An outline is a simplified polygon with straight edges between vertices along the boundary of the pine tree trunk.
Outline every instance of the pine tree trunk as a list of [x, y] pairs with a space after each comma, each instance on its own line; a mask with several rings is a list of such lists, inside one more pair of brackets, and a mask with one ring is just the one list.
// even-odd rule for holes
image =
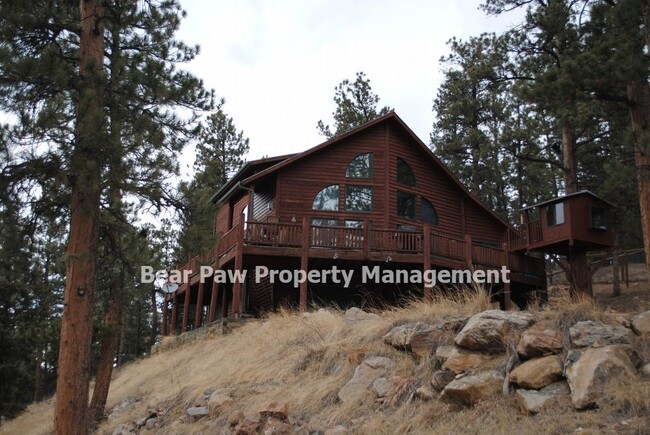
[[104, 418], [104, 412], [110, 385], [118, 343], [123, 303], [122, 292], [121, 287], [117, 287], [112, 294], [105, 317], [103, 334], [101, 338], [101, 347], [94, 388], [89, 411], [90, 427], [92, 428]]
[[156, 294], [156, 290], [152, 288], [151, 293], [152, 317], [152, 324], [150, 338], [150, 342], [149, 344], [150, 348], [154, 346], [156, 342], [156, 339], [158, 331], [159, 324], [157, 307]]
[[93, 317], [93, 300], [96, 276], [96, 252], [98, 236], [98, 220], [100, 201], [100, 166], [98, 159], [101, 154], [101, 133], [103, 129], [102, 85], [103, 43], [103, 0], [80, 0], [81, 18], [80, 51], [80, 92], [77, 110], [76, 141], [71, 158], [69, 179], [71, 186], [70, 226], [67, 250], [66, 279], [58, 364], [54, 433], [62, 435], [83, 434], [88, 433], [88, 403]]
[[563, 169], [564, 180], [565, 184], [565, 193], [569, 194], [577, 192], [578, 188], [577, 177], [577, 165], [575, 155], [575, 140], [572, 128], [568, 122], [563, 126], [562, 137]]
[[34, 396], [33, 400], [35, 403], [43, 400], [43, 370], [40, 349], [37, 356], [35, 363], [35, 381]]
[[576, 296], [580, 294], [584, 294], [589, 296], [593, 296], [591, 275], [588, 265], [588, 259], [585, 251], [580, 251], [576, 252], [570, 252], [568, 256], [569, 274], [568, 278], [571, 296]]
[[630, 82], [628, 88], [628, 97], [631, 103], [630, 110], [635, 138], [635, 162], [637, 178], [643, 234], [643, 238], [648, 272], [650, 281], [650, 250], [650, 86], [646, 80]]

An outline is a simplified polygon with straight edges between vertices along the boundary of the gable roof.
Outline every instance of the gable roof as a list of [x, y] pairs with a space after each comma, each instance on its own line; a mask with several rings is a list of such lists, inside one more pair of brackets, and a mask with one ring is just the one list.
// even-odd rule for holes
[[232, 190], [241, 180], [267, 168], [296, 155], [297, 154], [286, 154], [288, 155], [277, 156], [248, 161], [223, 185], [215, 192], [211, 198], [211, 202], [221, 202], [229, 197]]
[[583, 190], [569, 194], [568, 194], [547, 200], [525, 207], [521, 209], [522, 211], [541, 206], [548, 205], [559, 202], [572, 197], [584, 195], [589, 196], [598, 200], [612, 207], [617, 207], [609, 201], [607, 201], [588, 190]]
[[467, 188], [433, 153], [430, 148], [421, 141], [417, 136], [393, 110], [387, 114], [365, 123], [301, 153], [296, 154], [277, 163], [242, 180], [242, 184], [248, 185], [257, 180], [273, 173], [304, 158], [369, 128], [384, 122], [393, 121], [397, 123], [413, 140], [420, 149], [425, 152], [435, 165], [445, 173], [471, 201], [472, 201], [506, 227], [511, 227], [511, 224], [492, 210]]

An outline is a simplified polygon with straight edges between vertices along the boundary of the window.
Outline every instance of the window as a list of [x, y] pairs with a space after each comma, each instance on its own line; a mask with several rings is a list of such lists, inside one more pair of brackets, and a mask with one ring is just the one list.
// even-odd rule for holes
[[408, 186], [415, 187], [416, 185], [416, 180], [414, 174], [411, 169], [411, 168], [407, 162], [400, 158], [397, 158], [397, 182]]
[[429, 201], [422, 197], [421, 202], [421, 219], [423, 223], [427, 223], [436, 226], [439, 224], [439, 219], [436, 211], [433, 205]]
[[591, 206], [590, 211], [590, 228], [600, 230], [607, 230], [607, 211], [604, 207]]
[[372, 178], [373, 174], [372, 161], [372, 153], [365, 153], [359, 155], [352, 160], [348, 166], [346, 172], [346, 177], [353, 178]]
[[372, 187], [366, 186], [360, 186], [348, 185], [346, 188], [346, 192], [345, 203], [346, 211], [357, 212], [372, 212]]
[[324, 226], [322, 227], [331, 226], [338, 226], [338, 220], [336, 219], [329, 218], [313, 217], [311, 220], [311, 225], [314, 226]]
[[359, 228], [359, 229], [363, 228], [363, 221], [359, 220], [345, 220], [345, 227], [350, 228]]
[[565, 203], [561, 202], [548, 206], [547, 211], [547, 225], [550, 226], [563, 224], [565, 221], [564, 208], [564, 204]]
[[315, 197], [313, 203], [312, 210], [319, 210], [338, 211], [339, 207], [339, 185], [330, 185], [321, 190]]
[[397, 194], [397, 213], [399, 217], [411, 219], [416, 219], [416, 195], [414, 194], [398, 191]]

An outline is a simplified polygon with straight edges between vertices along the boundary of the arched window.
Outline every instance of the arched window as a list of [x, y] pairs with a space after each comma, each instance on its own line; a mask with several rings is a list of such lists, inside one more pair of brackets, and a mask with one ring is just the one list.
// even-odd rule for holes
[[408, 186], [415, 187], [416, 185], [416, 181], [415, 176], [411, 168], [408, 163], [404, 160], [398, 157], [397, 162], [397, 182]]
[[417, 196], [411, 193], [399, 191], [397, 191], [397, 213], [399, 217], [410, 219], [416, 219], [416, 208]]
[[372, 178], [373, 174], [372, 161], [372, 153], [365, 153], [357, 156], [350, 162], [347, 168], [346, 173], [346, 177], [353, 178]]
[[339, 185], [329, 185], [316, 194], [314, 199], [312, 207], [313, 210], [319, 210], [338, 211], [339, 207]]
[[423, 223], [428, 223], [435, 226], [439, 225], [439, 219], [436, 211], [434, 206], [429, 201], [424, 198], [421, 198], [421, 219]]

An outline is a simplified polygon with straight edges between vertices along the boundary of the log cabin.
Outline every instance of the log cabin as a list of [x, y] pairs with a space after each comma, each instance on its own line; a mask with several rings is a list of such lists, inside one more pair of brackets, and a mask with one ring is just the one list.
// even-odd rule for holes
[[[467, 189], [395, 113], [391, 112], [301, 153], [248, 161], [211, 199], [218, 206], [214, 230], [219, 237], [216, 247], [208, 253], [190, 258], [182, 268], [192, 271], [191, 278], [174, 293], [166, 295], [163, 307], [163, 334], [183, 332], [220, 319], [255, 316], [282, 306], [294, 306], [304, 310], [311, 304], [359, 305], [380, 301], [395, 302], [408, 295], [419, 295], [427, 300], [438, 287], [360, 282], [358, 274], [347, 287], [337, 284], [302, 282], [298, 285], [254, 278], [256, 267], [262, 265], [270, 269], [306, 270], [347, 269], [380, 266], [382, 270], [492, 270], [506, 266], [510, 271], [510, 283], [503, 283], [491, 289], [494, 298], [504, 308], [525, 304], [528, 299], [545, 295], [546, 280], [544, 255], [530, 248], [529, 242], [541, 243], [534, 248], [543, 247], [543, 233], [540, 240], [529, 238], [530, 222], [516, 228], [489, 208]], [[242, 282], [221, 282], [199, 279], [198, 269], [203, 264], [219, 270], [252, 272]]]

